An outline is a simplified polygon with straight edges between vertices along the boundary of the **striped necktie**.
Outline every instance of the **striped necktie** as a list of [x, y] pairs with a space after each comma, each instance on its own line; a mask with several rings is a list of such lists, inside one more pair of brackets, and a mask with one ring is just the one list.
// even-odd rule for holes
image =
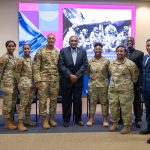
[[150, 56], [148, 56], [145, 62], [145, 67], [147, 63], [150, 57]]

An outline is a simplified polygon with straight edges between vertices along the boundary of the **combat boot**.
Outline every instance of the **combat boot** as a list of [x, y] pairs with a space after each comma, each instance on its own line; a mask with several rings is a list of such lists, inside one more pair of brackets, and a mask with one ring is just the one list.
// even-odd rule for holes
[[94, 124], [94, 117], [90, 117], [86, 125], [90, 127], [91, 126]]
[[36, 122], [32, 121], [31, 121], [30, 117], [27, 116], [25, 122], [24, 121], [25, 125], [30, 126], [35, 126], [36, 124]]
[[124, 126], [124, 127], [121, 131], [120, 133], [123, 134], [128, 134], [130, 131], [130, 126]]
[[49, 129], [50, 127], [50, 126], [46, 117], [47, 116], [42, 116], [42, 119], [43, 125], [42, 125], [44, 129]]
[[23, 131], [27, 131], [28, 129], [24, 126], [23, 121], [24, 120], [20, 119], [18, 121], [18, 129], [23, 132]]
[[14, 121], [13, 118], [10, 118], [12, 124], [17, 127], [17, 125]]
[[10, 117], [11, 123], [15, 126], [17, 127], [17, 125], [14, 121], [14, 114], [11, 114]]
[[[16, 123], [14, 121], [12, 116], [10, 119], [10, 120], [13, 125], [17, 127]], [[5, 122], [5, 128], [7, 128], [7, 124]]]
[[109, 125], [107, 117], [103, 117], [103, 127], [108, 127]]
[[17, 126], [13, 125], [10, 118], [6, 118], [5, 121], [5, 128], [13, 130], [17, 129]]
[[57, 125], [57, 123], [54, 119], [54, 114], [50, 114], [50, 118], [49, 122], [52, 127], [56, 127]]
[[117, 130], [118, 126], [118, 124], [116, 123], [114, 123], [110, 126], [109, 131], [112, 132], [113, 132]]

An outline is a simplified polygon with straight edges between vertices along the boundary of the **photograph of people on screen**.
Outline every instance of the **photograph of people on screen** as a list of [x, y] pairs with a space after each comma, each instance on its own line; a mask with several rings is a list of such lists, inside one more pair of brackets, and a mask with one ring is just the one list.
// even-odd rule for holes
[[110, 60], [115, 58], [116, 57], [115, 50], [118, 45], [123, 44], [121, 45], [126, 45], [126, 37], [131, 36], [132, 12], [131, 10], [108, 9], [91, 9], [81, 8], [83, 9], [75, 8], [64, 8], [63, 11], [63, 47], [67, 47], [69, 44], [69, 37], [73, 35], [75, 35], [78, 37], [79, 41], [78, 47], [79, 47], [87, 51], [87, 55], [89, 59], [93, 57], [94, 55], [93, 48], [94, 50], [93, 45], [98, 42], [102, 43], [103, 45], [103, 55], [107, 57], [109, 57]]

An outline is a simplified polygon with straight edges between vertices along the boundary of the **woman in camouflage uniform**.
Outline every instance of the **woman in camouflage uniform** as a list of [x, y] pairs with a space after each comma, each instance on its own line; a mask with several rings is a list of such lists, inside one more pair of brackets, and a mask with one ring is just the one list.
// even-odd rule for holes
[[121, 131], [121, 134], [126, 134], [130, 132], [130, 128], [132, 119], [132, 107], [134, 96], [133, 83], [137, 81], [139, 72], [138, 73], [138, 69], [134, 62], [126, 58], [125, 57], [125, 48], [122, 46], [118, 46], [116, 49], [117, 58], [111, 63], [109, 67], [109, 71], [111, 75], [111, 79], [112, 78], [109, 86], [108, 95], [110, 107], [112, 123], [112, 125], [109, 130], [110, 131], [116, 131], [117, 129], [118, 122], [119, 116], [120, 111], [119, 110], [121, 107], [123, 122], [124, 127]]
[[108, 70], [109, 64], [109, 60], [101, 55], [102, 54], [102, 50], [103, 46], [101, 43], [95, 43], [94, 47], [95, 57], [90, 60], [89, 62], [88, 69], [88, 73], [90, 77], [89, 84], [90, 105], [90, 117], [88, 123], [87, 121], [87, 126], [92, 126], [94, 123], [94, 117], [96, 109], [97, 102], [100, 102], [101, 104], [102, 113], [103, 119], [103, 125], [104, 127], [108, 127], [109, 126], [107, 118], [108, 116], [108, 100], [107, 96], [108, 90], [108, 83], [109, 75]]
[[12, 129], [12, 130], [17, 128], [13, 120], [13, 117], [15, 109], [17, 93], [17, 84], [15, 78], [15, 64], [16, 60], [13, 54], [15, 50], [16, 46], [16, 44], [14, 41], [8, 40], [5, 45], [7, 50], [7, 53], [1, 57], [0, 58], [0, 79], [2, 92], [3, 100], [3, 107], [2, 112], [5, 119], [5, 128]]
[[26, 119], [25, 122], [26, 125], [32, 125], [30, 126], [36, 125], [36, 123], [30, 120], [31, 105], [32, 103], [33, 95], [35, 92], [35, 90], [33, 86], [33, 81], [32, 64], [32, 60], [30, 56], [30, 45], [26, 44], [23, 47], [24, 52], [24, 56], [18, 59], [16, 63], [16, 67], [15, 71], [16, 73], [16, 77], [20, 94], [20, 102], [18, 112], [18, 129], [21, 131], [25, 131], [28, 129], [24, 126], [23, 121], [23, 115], [25, 114]]

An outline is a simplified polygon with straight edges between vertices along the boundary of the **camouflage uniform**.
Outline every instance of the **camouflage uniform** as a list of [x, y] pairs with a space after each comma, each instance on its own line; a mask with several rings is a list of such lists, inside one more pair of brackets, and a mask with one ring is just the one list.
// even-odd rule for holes
[[39, 96], [39, 107], [41, 116], [46, 116], [47, 112], [47, 99], [49, 96], [50, 93], [50, 104], [49, 108], [50, 114], [55, 114], [56, 112], [57, 100], [59, 85], [59, 76], [58, 65], [59, 53], [57, 49], [55, 48], [50, 50], [46, 47], [45, 47], [41, 49], [36, 53], [33, 66], [34, 74], [34, 81], [37, 82], [41, 82], [42, 86], [42, 88], [38, 90]]
[[110, 64], [109, 69], [112, 79], [109, 87], [108, 94], [109, 101], [111, 114], [112, 121], [113, 123], [117, 123], [119, 118], [119, 116], [120, 110], [119, 112], [120, 107], [121, 107], [124, 126], [131, 126], [132, 116], [132, 106], [134, 97], [133, 84], [133, 83], [137, 81], [139, 72], [138, 73], [138, 69], [134, 62], [130, 61], [129, 59], [125, 58], [123, 62], [120, 62], [117, 60], [114, 61]]
[[15, 77], [15, 64], [16, 60], [15, 57], [12, 56], [7, 53], [5, 55], [0, 58], [0, 77], [1, 87], [3, 95], [3, 108], [2, 112], [4, 116], [4, 118], [13, 118], [13, 116], [15, 109], [17, 93], [17, 85]]
[[90, 104], [90, 116], [93, 117], [94, 117], [96, 109], [96, 105], [98, 101], [99, 102], [101, 103], [102, 113], [103, 117], [107, 117], [108, 115], [108, 100], [107, 96], [108, 90], [108, 84], [109, 72], [108, 74], [109, 60], [107, 58], [103, 57], [102, 57], [99, 59], [94, 58], [89, 61], [88, 71], [89, 77], [90, 75], [89, 86]]
[[21, 98], [19, 106], [18, 115], [18, 119], [22, 119], [24, 114], [26, 114], [26, 116], [30, 116], [32, 100], [33, 97], [35, 92], [35, 88], [33, 86], [33, 80], [32, 65], [32, 61], [30, 57], [29, 58], [24, 56], [24, 57], [18, 59], [16, 63], [16, 67], [15, 71], [18, 84], [18, 86], [20, 94], [20, 98]]

